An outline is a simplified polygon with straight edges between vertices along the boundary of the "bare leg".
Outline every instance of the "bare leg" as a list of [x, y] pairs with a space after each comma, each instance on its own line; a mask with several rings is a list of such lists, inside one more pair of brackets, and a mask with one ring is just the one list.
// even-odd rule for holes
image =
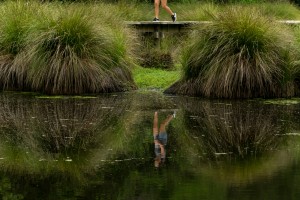
[[153, 134], [154, 136], [158, 135], [158, 113], [156, 112], [154, 113], [153, 128]]
[[165, 132], [166, 131], [166, 127], [173, 118], [173, 115], [169, 115], [161, 124], [160, 127], [159, 132]]
[[164, 9], [171, 15], [173, 15], [174, 14], [171, 9], [167, 6], [167, 0], [161, 0], [161, 4], [163, 9]]
[[159, 18], [159, 12], [160, 0], [156, 0], [154, 1], [155, 13], [155, 17], [158, 18]]

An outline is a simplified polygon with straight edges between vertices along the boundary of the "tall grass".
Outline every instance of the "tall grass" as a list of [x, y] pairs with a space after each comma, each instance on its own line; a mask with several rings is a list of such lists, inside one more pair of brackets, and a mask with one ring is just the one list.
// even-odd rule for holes
[[296, 5], [289, 2], [284, 2], [270, 3], [267, 2], [262, 4], [260, 3], [254, 4], [253, 6], [257, 8], [260, 8], [264, 14], [270, 16], [274, 16], [278, 19], [282, 19], [285, 20], [290, 19], [299, 20], [300, 18], [300, 14], [299, 9]]
[[296, 90], [293, 77], [292, 55], [293, 49], [291, 44], [294, 39], [288, 28], [279, 24], [271, 19], [263, 16], [256, 10], [251, 9], [247, 10], [236, 7], [228, 10], [214, 17], [213, 23], [206, 26], [199, 27], [197, 32], [192, 36], [189, 45], [184, 49], [182, 61], [184, 74], [181, 81], [170, 87], [166, 92], [208, 97], [227, 98], [279, 97], [294, 96]]
[[[130, 67], [133, 63], [130, 45], [132, 43], [128, 36], [127, 29], [122, 30], [122, 25], [117, 25], [112, 23], [108, 24], [93, 16], [93, 9], [89, 6], [79, 6], [52, 4], [40, 4], [32, 2], [28, 3], [16, 2], [17, 3], [10, 2], [12, 6], [2, 5], [3, 9], [13, 13], [15, 5], [21, 5], [19, 11], [22, 15], [4, 15], [10, 23], [8, 28], [2, 28], [2, 46], [6, 48], [6, 52], [1, 55], [2, 61], [6, 59], [8, 64], [1, 64], [1, 76], [4, 78], [5, 82], [1, 84], [4, 89], [9, 88], [9, 89], [24, 88], [24, 84], [28, 90], [43, 92], [49, 94], [72, 94], [114, 92], [130, 90], [136, 88], [131, 74]], [[23, 17], [29, 13], [31, 17]]]
[[174, 4], [176, 5], [172, 6], [172, 9], [178, 13], [178, 18], [179, 20], [188, 21], [194, 21], [211, 20], [213, 15], [217, 14], [221, 9], [222, 8], [220, 5], [213, 3], [201, 2], [197, 2], [199, 3], [183, 4]]
[[16, 65], [15, 61], [18, 56], [25, 48], [25, 39], [28, 34], [29, 27], [33, 19], [35, 7], [34, 6], [30, 7], [22, 2], [12, 2], [8, 1], [0, 6], [0, 86], [4, 88], [14, 88], [12, 87], [22, 88], [22, 82], [18, 82], [16, 79], [15, 69], [20, 70], [21, 66]]
[[[167, 1], [172, 10], [178, 14], [178, 21], [188, 21], [213, 20], [213, 16], [219, 13], [225, 12], [233, 6], [242, 7], [245, 9], [256, 9], [263, 14], [267, 16], [273, 17], [277, 19], [288, 20], [300, 20], [300, 13], [297, 6], [287, 1], [265, 2], [238, 2], [225, 4], [221, 4], [213, 1], [195, 1], [188, 3], [176, 3], [171, 1]], [[110, 11], [114, 11], [114, 14], [118, 15], [122, 15], [124, 20], [129, 21], [133, 21], [152, 20], [154, 13], [153, 3], [135, 3], [131, 1], [129, 2], [119, 2], [116, 4], [112, 4], [106, 5]], [[160, 16], [161, 20], [170, 20], [168, 13], [162, 10], [161, 9]], [[126, 7], [126, 9], [122, 8]]]
[[[293, 71], [292, 76], [294, 77], [291, 77], [295, 80], [295, 84], [296, 84], [298, 89], [300, 89], [300, 59], [297, 59], [294, 63], [293, 62], [294, 66], [292, 69]], [[298, 51], [298, 55], [300, 55], [300, 51], [299, 53], [300, 47], [300, 26], [296, 26], [295, 28], [294, 26], [294, 32], [296, 40], [295, 43], [298, 48], [297, 47]]]

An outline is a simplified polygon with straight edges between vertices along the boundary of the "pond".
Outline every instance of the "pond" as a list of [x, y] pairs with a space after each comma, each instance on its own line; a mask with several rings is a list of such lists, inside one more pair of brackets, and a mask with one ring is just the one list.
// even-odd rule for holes
[[[189, 199], [258, 199], [300, 199], [300, 193], [300, 103], [300, 99], [280, 100], [211, 100], [191, 97], [169, 96], [154, 91], [140, 92], [135, 92], [75, 97], [49, 97], [36, 94], [28, 94], [8, 92], [0, 93], [0, 199], [118, 199], [122, 200], [135, 199], [151, 200], [164, 199], [176, 200]], [[153, 118], [155, 110], [158, 112], [158, 119], [161, 123], [166, 117], [176, 111], [176, 116], [167, 127], [168, 140], [166, 147], [166, 161], [160, 168], [154, 167]]]

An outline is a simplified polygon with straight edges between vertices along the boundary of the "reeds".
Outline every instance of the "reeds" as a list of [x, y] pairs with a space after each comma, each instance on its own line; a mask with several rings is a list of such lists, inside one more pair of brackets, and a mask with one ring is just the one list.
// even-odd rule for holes
[[48, 4], [37, 4], [32, 2], [28, 3], [17, 2], [8, 4], [13, 6], [3, 5], [3, 9], [13, 13], [15, 9], [11, 9], [16, 5], [22, 15], [6, 15], [10, 24], [2, 26], [0, 39], [1, 45], [4, 49], [0, 54], [1, 80], [0, 86], [4, 89], [24, 89], [24, 87], [29, 90], [43, 92], [49, 94], [73, 94], [115, 92], [130, 90], [136, 88], [131, 75], [130, 67], [133, 63], [131, 59], [130, 50], [126, 29], [122, 30], [122, 25], [113, 31], [117, 27], [112, 25], [107, 25], [92, 15], [92, 10], [88, 5], [85, 8], [72, 6], [67, 7], [63, 6], [48, 6]]
[[291, 43], [295, 40], [287, 27], [283, 26], [269, 18], [264, 17], [256, 9], [244, 10], [241, 8], [235, 7], [220, 14], [215, 17], [213, 23], [206, 26], [201, 25], [196, 33], [192, 36], [189, 44], [185, 49], [183, 53], [182, 62], [184, 74], [182, 80], [170, 87], [166, 92], [199, 96], [221, 98], [242, 98], [265, 97], [285, 97], [295, 95], [296, 90], [293, 75], [293, 67], [292, 62], [295, 57], [292, 56], [294, 51]]

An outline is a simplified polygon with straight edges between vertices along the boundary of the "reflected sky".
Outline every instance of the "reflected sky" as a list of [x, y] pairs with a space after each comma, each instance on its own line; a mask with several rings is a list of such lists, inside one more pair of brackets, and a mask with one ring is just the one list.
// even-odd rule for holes
[[[299, 163], [300, 125], [300, 104], [271, 104], [262, 99], [237, 101], [200, 99], [189, 97], [167, 96], [157, 92], [131, 92], [124, 93], [79, 97], [47, 97], [36, 94], [8, 93], [0, 93], [0, 198], [5, 199], [154, 199], [254, 199], [296, 199], [300, 197], [298, 186], [300, 182]], [[159, 111], [159, 121], [175, 111], [176, 115], [167, 128], [168, 138], [166, 163], [163, 168], [155, 169], [153, 162], [155, 156], [152, 131], [154, 111]]]

